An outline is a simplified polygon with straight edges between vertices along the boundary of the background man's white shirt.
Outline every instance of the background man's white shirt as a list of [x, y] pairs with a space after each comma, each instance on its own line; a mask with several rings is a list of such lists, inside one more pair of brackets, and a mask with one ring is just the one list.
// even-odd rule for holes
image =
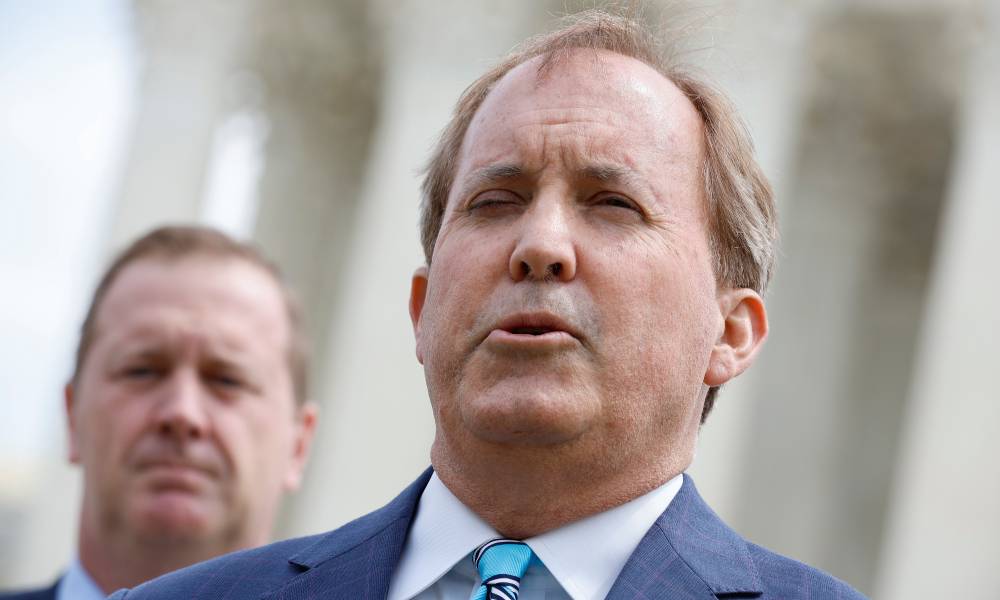
[[74, 559], [65, 574], [61, 579], [56, 590], [56, 600], [103, 600], [108, 596], [99, 589], [97, 585], [81, 565], [78, 559]]
[[[533, 565], [522, 580], [519, 600], [598, 600], [606, 597], [619, 573], [645, 534], [674, 498], [683, 483], [683, 475], [678, 475], [660, 487], [627, 503], [524, 541], [529, 545], [545, 566]], [[473, 550], [487, 540], [501, 536], [453, 495], [435, 473], [424, 490], [399, 563], [391, 581], [388, 600], [468, 600], [481, 581], [470, 557]]]

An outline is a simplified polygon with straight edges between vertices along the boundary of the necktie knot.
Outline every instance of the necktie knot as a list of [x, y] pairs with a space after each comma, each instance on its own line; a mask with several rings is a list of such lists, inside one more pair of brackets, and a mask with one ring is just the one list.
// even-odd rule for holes
[[523, 542], [506, 539], [493, 539], [479, 546], [473, 554], [473, 561], [479, 572], [482, 583], [473, 596], [471, 600], [517, 600], [519, 591], [520, 581], [534, 557], [532, 550]]

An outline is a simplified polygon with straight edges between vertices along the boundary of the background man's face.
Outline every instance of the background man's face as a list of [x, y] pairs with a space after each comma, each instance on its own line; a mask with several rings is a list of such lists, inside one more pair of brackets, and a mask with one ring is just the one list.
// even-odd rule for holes
[[418, 356], [424, 365], [438, 427], [437, 452], [442, 444], [457, 451], [488, 443], [572, 448], [572, 459], [612, 469], [641, 455], [663, 456], [667, 452], [690, 453], [696, 436], [711, 349], [722, 331], [702, 187], [703, 140], [700, 117], [675, 85], [642, 63], [614, 54], [581, 52], [540, 78], [534, 60], [515, 68], [492, 90], [466, 132], [456, 176], [428, 274], [426, 295], [415, 285]]
[[262, 269], [238, 258], [191, 257], [172, 261], [141, 259], [122, 270], [98, 308], [95, 338], [68, 399], [71, 459], [82, 464], [85, 472], [84, 527], [148, 541], [188, 540], [211, 547], [265, 543], [283, 490], [297, 486], [313, 421], [295, 404], [287, 357], [291, 334], [283, 300], [276, 283]]

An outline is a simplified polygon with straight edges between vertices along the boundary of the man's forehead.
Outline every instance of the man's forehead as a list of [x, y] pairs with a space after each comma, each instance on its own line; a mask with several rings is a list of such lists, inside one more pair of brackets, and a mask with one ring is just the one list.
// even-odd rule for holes
[[685, 179], [696, 175], [704, 155], [704, 135], [701, 117], [683, 92], [655, 69], [636, 59], [606, 51], [579, 50], [543, 64], [544, 56], [524, 62], [500, 80], [484, 101], [466, 133], [451, 195], [463, 196], [484, 183], [524, 176], [530, 178], [555, 165], [578, 178], [620, 183], [639, 182], [646, 188], [659, 178]]
[[646, 112], [649, 119], [670, 116], [669, 121], [679, 123], [694, 121], [700, 123], [700, 118], [685, 94], [669, 79], [654, 68], [640, 60], [605, 50], [591, 49], [577, 49], [562, 52], [557, 56], [546, 55], [535, 57], [513, 68], [496, 83], [485, 99], [472, 123], [473, 127], [480, 121], [492, 118], [504, 118], [509, 112], [504, 108], [512, 106], [512, 101], [530, 104], [544, 93], [546, 103], [554, 107], [571, 108], [575, 107], [590, 108], [597, 106], [614, 110], [618, 114]]
[[106, 293], [104, 301], [109, 303], [122, 302], [122, 296], [140, 296], [150, 300], [187, 299], [194, 301], [208, 297], [221, 296], [225, 292], [236, 292], [227, 295], [235, 297], [246, 296], [260, 296], [254, 304], [264, 304], [281, 298], [280, 288], [272, 276], [263, 268], [242, 257], [193, 254], [189, 256], [173, 257], [152, 256], [140, 258], [126, 265], [117, 275]]
[[581, 126], [590, 127], [590, 133], [599, 132], [604, 141], [615, 140], [620, 154], [638, 146], [650, 146], [674, 155], [701, 154], [703, 142], [702, 120], [691, 102], [676, 85], [653, 68], [638, 60], [608, 51], [580, 49], [545, 62], [546, 57], [536, 57], [516, 67], [498, 81], [477, 112], [466, 133], [461, 153], [465, 168], [477, 168], [501, 157], [524, 127], [536, 133], [538, 124], [554, 131], [565, 125], [566, 132], [578, 131]]
[[149, 333], [158, 328], [161, 332], [184, 322], [190, 322], [192, 315], [200, 315], [205, 329], [225, 334], [220, 338], [230, 338], [242, 328], [252, 327], [262, 335], [272, 323], [283, 322], [278, 327], [287, 331], [289, 325], [280, 289], [271, 275], [258, 266], [240, 258], [191, 256], [178, 259], [168, 259], [153, 257], [140, 259], [122, 269], [101, 301], [95, 320], [95, 333], [99, 335], [112, 327], [120, 332]]
[[113, 362], [142, 358], [170, 361], [180, 360], [184, 357], [194, 357], [200, 361], [205, 361], [249, 365], [260, 364], [274, 354], [282, 355], [285, 349], [281, 344], [255, 338], [250, 332], [236, 327], [228, 327], [223, 323], [215, 322], [212, 327], [200, 327], [189, 322], [164, 319], [162, 315], [158, 318], [141, 318], [103, 333], [108, 359]]

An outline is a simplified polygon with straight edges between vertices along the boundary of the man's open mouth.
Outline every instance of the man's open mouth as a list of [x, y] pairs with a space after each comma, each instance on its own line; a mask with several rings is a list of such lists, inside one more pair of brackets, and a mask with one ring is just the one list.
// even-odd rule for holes
[[515, 327], [507, 331], [511, 333], [525, 335], [531, 335], [536, 336], [545, 334], [554, 331], [559, 331], [548, 327], [532, 327], [524, 326], [522, 327]]
[[[545, 312], [526, 312], [514, 314], [504, 318], [494, 325], [492, 333], [486, 337], [492, 337], [494, 342], [517, 346], [527, 344], [531, 347], [545, 348], [553, 344], [560, 345], [574, 341], [579, 341], [580, 337], [576, 329], [556, 314]], [[530, 341], [537, 340], [537, 344]]]

